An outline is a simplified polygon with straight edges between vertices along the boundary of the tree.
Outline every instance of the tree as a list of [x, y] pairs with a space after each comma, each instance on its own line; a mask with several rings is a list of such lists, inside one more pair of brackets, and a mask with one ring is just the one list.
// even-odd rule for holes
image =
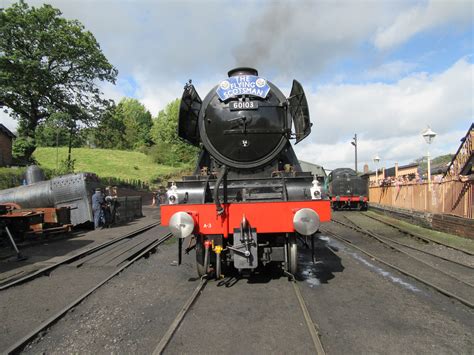
[[150, 131], [153, 124], [150, 112], [137, 99], [129, 98], [123, 98], [117, 106], [113, 106], [104, 113], [96, 131], [96, 146], [101, 148], [116, 149], [135, 149], [141, 147], [146, 146], [151, 144]]
[[[454, 154], [445, 154], [447, 155], [442, 155], [431, 159], [431, 167], [432, 171], [435, 167], [440, 167], [444, 166], [446, 167], [451, 161], [454, 156]], [[420, 167], [422, 172], [425, 173], [427, 170], [427, 162], [426, 157], [422, 157], [415, 159], [413, 162], [419, 164]]]
[[114, 83], [118, 72], [108, 61], [102, 52], [98, 43], [91, 32], [85, 30], [82, 24], [76, 20], [67, 20], [61, 17], [61, 11], [47, 4], [39, 8], [31, 7], [21, 1], [0, 12], [0, 105], [5, 107], [10, 114], [19, 121], [18, 135], [25, 143], [25, 158], [29, 159], [36, 148], [35, 131], [39, 124], [49, 119], [52, 113], [61, 112], [69, 114], [76, 126], [78, 122], [90, 124], [98, 119], [100, 112], [109, 105], [110, 101], [101, 98], [101, 93], [97, 85], [97, 81], [108, 81]]
[[116, 110], [116, 115], [121, 117], [121, 119], [125, 126], [124, 139], [128, 149], [132, 149], [151, 144], [150, 135], [150, 130], [153, 124], [151, 114], [137, 99], [129, 98], [124, 98], [118, 103]]
[[99, 148], [110, 149], [126, 149], [125, 141], [124, 141], [123, 137], [125, 134], [125, 125], [123, 121], [121, 116], [116, 115], [116, 107], [117, 106], [113, 105], [103, 112], [100, 120], [100, 124], [94, 130], [94, 145]]
[[167, 158], [160, 162], [171, 164], [178, 163], [191, 163], [195, 161], [198, 150], [199, 149], [185, 142], [178, 137], [177, 129], [180, 103], [180, 99], [176, 99], [168, 104], [165, 109], [160, 111], [153, 122], [153, 127], [151, 133], [152, 139], [159, 148], [163, 147], [164, 148], [159, 150], [161, 155]]
[[[46, 147], [67, 146], [69, 143], [70, 134], [71, 130], [70, 125], [70, 119], [69, 115], [62, 113], [52, 113], [48, 120], [39, 124], [36, 130], [35, 137], [36, 145], [42, 147]], [[72, 135], [72, 147], [80, 147], [84, 144], [85, 140], [81, 133], [81, 129], [77, 129], [75, 133], [77, 133]]]

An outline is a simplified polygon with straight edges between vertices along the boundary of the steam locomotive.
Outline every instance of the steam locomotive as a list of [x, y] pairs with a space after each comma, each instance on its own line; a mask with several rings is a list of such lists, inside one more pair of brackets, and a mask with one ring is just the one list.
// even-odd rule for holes
[[313, 242], [320, 223], [330, 221], [330, 201], [321, 198], [318, 184], [310, 172], [302, 171], [290, 142], [293, 137], [297, 144], [310, 134], [311, 128], [307, 101], [301, 84], [295, 80], [288, 98], [272, 83], [259, 76], [257, 70], [250, 68], [237, 68], [229, 71], [228, 76], [212, 89], [202, 101], [191, 81], [184, 87], [179, 114], [178, 135], [190, 144], [201, 147], [194, 174], [170, 184], [167, 193], [169, 203], [161, 206], [161, 220], [179, 240], [179, 262], [181, 262], [182, 240], [190, 235], [195, 241], [188, 249], [195, 248], [197, 269], [200, 276], [214, 272], [217, 278], [221, 277], [223, 267], [233, 267], [241, 272], [251, 272], [261, 265], [278, 262], [288, 273], [296, 274], [298, 250], [297, 237], [309, 236]]
[[333, 210], [352, 209], [367, 210], [368, 204], [368, 180], [358, 176], [354, 170], [349, 168], [339, 168], [332, 171], [327, 178], [328, 190], [331, 200], [331, 205]]

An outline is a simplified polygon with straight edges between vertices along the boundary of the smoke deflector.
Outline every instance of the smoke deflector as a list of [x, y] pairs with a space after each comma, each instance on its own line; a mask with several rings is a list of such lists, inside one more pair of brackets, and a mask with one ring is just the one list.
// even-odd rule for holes
[[288, 99], [289, 103], [289, 109], [293, 122], [296, 138], [295, 144], [299, 143], [311, 133], [311, 127], [312, 125], [310, 121], [308, 105], [304, 91], [301, 85], [297, 80], [293, 80], [292, 90]]

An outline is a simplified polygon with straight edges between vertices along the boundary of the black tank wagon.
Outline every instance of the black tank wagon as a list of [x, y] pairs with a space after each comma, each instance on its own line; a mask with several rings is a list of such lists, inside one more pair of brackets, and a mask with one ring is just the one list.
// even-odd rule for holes
[[355, 170], [348, 168], [339, 168], [332, 171], [327, 177], [328, 190], [331, 200], [331, 205], [333, 210], [350, 209], [367, 210], [368, 202], [368, 181], [356, 174]]

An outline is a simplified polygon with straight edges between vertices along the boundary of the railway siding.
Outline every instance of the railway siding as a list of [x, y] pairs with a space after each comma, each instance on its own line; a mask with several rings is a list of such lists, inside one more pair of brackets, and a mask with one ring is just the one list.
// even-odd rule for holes
[[[4, 331], [0, 337], [0, 346], [3, 351], [14, 349], [33, 337], [41, 330], [64, 315], [73, 306], [81, 302], [86, 297], [104, 284], [110, 279], [147, 253], [152, 251], [154, 246], [165, 236], [169, 234], [165, 228], [160, 226], [155, 227], [128, 238], [122, 239], [117, 243], [112, 243], [103, 248], [98, 250], [97, 255], [93, 253], [85, 257], [86, 261], [82, 263], [62, 264], [49, 273], [47, 277], [41, 277], [14, 287], [9, 288], [0, 292], [0, 299], [2, 319], [11, 319], [9, 323], [2, 323]], [[15, 316], [21, 313], [21, 317]]]
[[[457, 265], [454, 270], [452, 265], [449, 269], [443, 269], [430, 264], [417, 256], [410, 255], [393, 244], [383, 239], [379, 238], [369, 231], [364, 231], [364, 229], [369, 229], [367, 224], [361, 227], [362, 231], [352, 230], [349, 225], [332, 224], [328, 231], [335, 233], [334, 236], [337, 237], [353, 246], [360, 251], [365, 252], [376, 257], [380, 260], [394, 266], [404, 273], [435, 287], [438, 291], [450, 296], [456, 298], [461, 302], [472, 307], [474, 306], [474, 290], [472, 276], [472, 267], [467, 267], [461, 272]], [[335, 219], [343, 215], [338, 215], [333, 217]]]
[[[320, 285], [310, 282], [301, 282], [301, 290], [312, 316], [317, 319], [325, 349], [328, 354], [368, 354], [375, 353], [392, 354], [409, 353], [413, 354], [434, 353], [469, 353], [474, 345], [471, 335], [474, 324], [471, 311], [465, 306], [427, 288], [422, 284], [380, 263], [323, 233], [321, 236], [322, 242], [318, 248], [319, 263], [311, 266], [314, 274], [320, 281]], [[310, 257], [310, 252], [305, 251], [305, 261]]]

